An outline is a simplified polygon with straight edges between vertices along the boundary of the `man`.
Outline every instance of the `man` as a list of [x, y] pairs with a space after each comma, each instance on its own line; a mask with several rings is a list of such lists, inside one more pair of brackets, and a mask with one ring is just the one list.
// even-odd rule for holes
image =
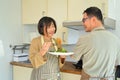
[[81, 76], [81, 80], [114, 80], [115, 66], [117, 65], [115, 64], [120, 65], [120, 39], [113, 34], [106, 30], [105, 29], [103, 26], [103, 18], [102, 13], [100, 9], [96, 7], [88, 7], [83, 13], [83, 17], [82, 21], [86, 32], [90, 32], [89, 33], [83, 36], [81, 36], [76, 44], [76, 46], [74, 52], [75, 54], [71, 56], [77, 60], [82, 59], [83, 63], [83, 68]]

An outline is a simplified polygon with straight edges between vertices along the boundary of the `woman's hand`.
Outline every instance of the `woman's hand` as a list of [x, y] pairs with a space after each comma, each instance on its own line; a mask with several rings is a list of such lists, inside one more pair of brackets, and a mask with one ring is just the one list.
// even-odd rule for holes
[[51, 45], [51, 42], [45, 42], [42, 47], [40, 51], [40, 53], [43, 57], [45, 55]]
[[66, 56], [62, 55], [60, 55], [61, 63], [63, 64], [65, 61]]

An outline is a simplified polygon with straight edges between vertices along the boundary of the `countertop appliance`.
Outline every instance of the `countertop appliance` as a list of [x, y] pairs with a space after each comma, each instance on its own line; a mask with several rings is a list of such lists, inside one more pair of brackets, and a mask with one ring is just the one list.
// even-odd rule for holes
[[13, 61], [19, 62], [20, 61], [27, 61], [28, 59], [28, 53], [21, 53], [23, 54], [20, 53], [18, 54], [13, 54]]
[[[64, 21], [63, 24], [63, 26], [71, 29], [78, 30], [83, 30], [84, 28], [82, 22], [83, 21]], [[116, 26], [116, 20], [113, 19], [108, 17], [105, 17], [104, 20], [104, 26], [106, 29], [110, 29], [115, 30]]]
[[80, 59], [78, 62], [73, 64], [74, 65], [76, 69], [82, 69], [83, 61]]
[[31, 44], [24, 44], [20, 45], [17, 45], [13, 46], [12, 50], [13, 48], [13, 61], [18, 61], [16, 62], [23, 61], [27, 61], [28, 59], [28, 53], [29, 45]]

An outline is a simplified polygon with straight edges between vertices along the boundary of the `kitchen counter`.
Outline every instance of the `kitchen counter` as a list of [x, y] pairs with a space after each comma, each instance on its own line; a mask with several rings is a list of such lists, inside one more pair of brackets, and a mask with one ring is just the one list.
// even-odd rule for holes
[[[81, 70], [80, 69], [76, 69], [74, 65], [73, 66], [73, 62], [67, 62], [69, 61], [65, 62], [64, 66], [61, 68], [61, 72], [69, 73], [76, 74], [80, 75], [81, 74]], [[30, 62], [24, 62], [26, 61], [20, 62], [16, 62], [14, 61], [10, 63], [12, 65], [24, 67], [33, 68]]]

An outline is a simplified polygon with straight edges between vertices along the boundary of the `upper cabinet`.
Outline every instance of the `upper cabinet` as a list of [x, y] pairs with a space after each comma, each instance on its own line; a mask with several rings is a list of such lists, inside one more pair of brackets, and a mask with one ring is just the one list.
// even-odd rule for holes
[[91, 6], [95, 6], [99, 7], [102, 11], [105, 18], [108, 14], [108, 0], [22, 0], [22, 20], [23, 24], [34, 24], [38, 23], [38, 20], [42, 17], [48, 15], [46, 16], [50, 16], [56, 19], [58, 23], [61, 23], [61, 21], [66, 20], [81, 20], [82, 18], [82, 14], [85, 9]]
[[107, 16], [108, 8], [108, 0], [68, 0], [68, 20], [81, 20], [82, 18], [82, 14], [85, 9], [91, 6], [96, 6], [102, 10], [104, 16]]
[[41, 17], [47, 15], [47, 0], [22, 0], [22, 23], [25, 24], [34, 24], [38, 23], [38, 22], [40, 18]]
[[47, 15], [56, 19], [57, 21], [57, 23], [61, 23], [64, 19], [65, 21], [67, 17], [67, 0], [48, 0], [48, 10], [47, 8], [48, 12]]
[[67, 0], [58, 0], [60, 1], [56, 0], [22, 0], [22, 20], [23, 24], [34, 24], [38, 23], [39, 19], [44, 16], [50, 16], [56, 19], [58, 21], [56, 22], [61, 22], [61, 21], [66, 19], [67, 9]]

